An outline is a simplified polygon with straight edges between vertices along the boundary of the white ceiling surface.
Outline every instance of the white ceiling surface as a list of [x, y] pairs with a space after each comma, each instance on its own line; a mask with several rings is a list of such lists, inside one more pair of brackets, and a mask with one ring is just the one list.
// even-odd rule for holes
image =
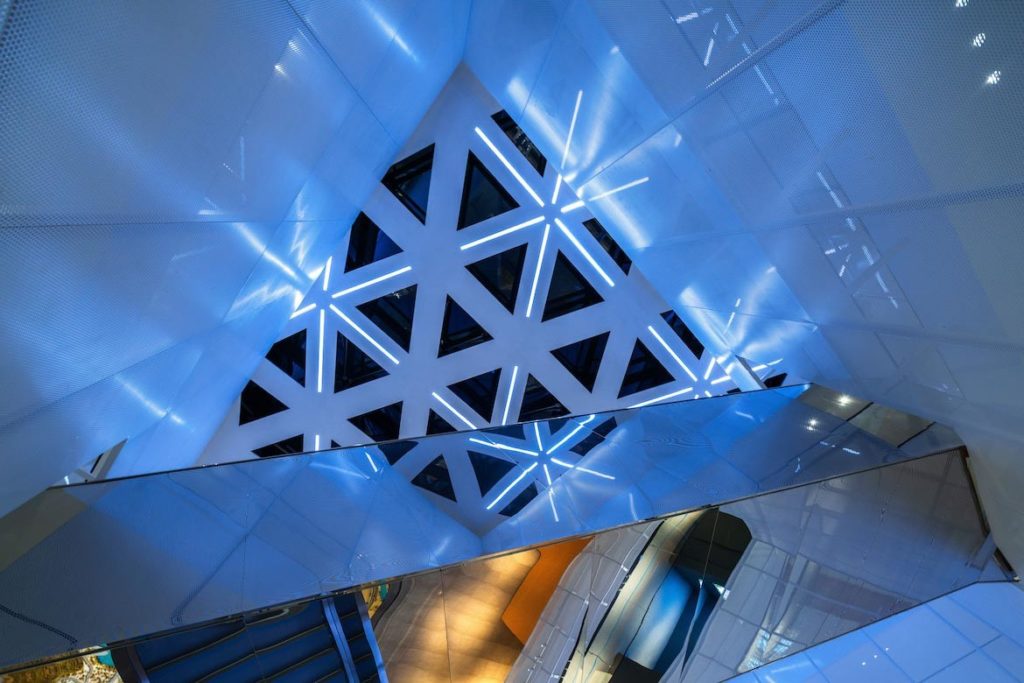
[[[346, 273], [347, 238], [333, 252], [329, 281], [322, 275], [281, 332], [279, 339], [306, 330], [305, 385], [300, 384], [267, 359], [260, 363], [251, 379], [289, 407], [285, 411], [239, 425], [240, 400], [236, 400], [199, 462], [203, 464], [253, 458], [253, 450], [301, 434], [307, 451], [371, 441], [348, 418], [402, 402], [400, 437], [424, 436], [430, 409], [458, 430], [517, 423], [527, 378], [532, 375], [575, 416], [644, 403], [720, 395], [735, 387], [757, 387], [739, 363], [725, 361], [732, 377], [706, 352], [697, 360], [660, 314], [671, 309], [634, 266], [627, 276], [581, 223], [593, 216], [584, 207], [564, 213], [560, 209], [578, 201], [570, 186], [564, 184], [552, 205], [559, 158], [550, 159], [542, 176], [491, 118], [500, 108], [467, 70], [459, 68], [399, 155], [400, 160], [434, 144], [434, 155], [425, 225], [381, 184], [362, 209], [403, 251]], [[536, 436], [549, 448], [560, 442], [556, 462], [537, 467], [537, 454], [477, 448], [481, 453], [517, 464], [486, 492], [481, 492], [464, 447], [454, 448], [450, 440], [426, 440], [394, 465], [411, 480], [438, 456], [443, 454], [457, 501], [424, 492], [437, 506], [477, 531], [487, 530], [500, 520], [499, 511], [533, 483], [542, 490], [568, 469], [556, 463], [580, 458], [568, 450], [588, 434], [573, 421], [552, 435], [545, 424]], [[468, 154], [473, 153], [520, 206], [461, 230], [457, 228]], [[561, 253], [596, 290], [605, 301], [543, 322], [542, 318], [557, 254]], [[514, 308], [510, 313], [466, 268], [468, 264], [522, 245], [527, 247]], [[408, 353], [357, 309], [358, 305], [413, 285], [418, 286]], [[447, 296], [467, 311], [494, 339], [438, 358], [438, 348]], [[549, 351], [604, 333], [610, 333], [592, 392], [583, 386]], [[389, 374], [335, 394], [334, 389], [336, 340], [339, 332]], [[619, 398], [619, 389], [637, 339], [644, 344], [673, 378], [668, 382]], [[501, 372], [493, 412], [480, 415], [447, 386], [497, 369]], [[786, 366], [784, 362], [756, 368], [763, 378]], [[520, 183], [483, 139], [492, 143], [524, 182]], [[557, 216], [593, 262], [553, 222]], [[320, 311], [324, 311], [323, 366], [320, 370]], [[375, 341], [369, 342], [333, 309], [339, 310]], [[540, 218], [545, 219], [504, 235], [505, 230]], [[533, 430], [521, 448], [535, 448]], [[528, 192], [527, 185], [544, 201], [542, 208]], [[583, 97], [580, 112], [593, 105]]]
[[[599, 106], [581, 112], [567, 168], [588, 197], [642, 175], [651, 181], [590, 206], [654, 285], [716, 353], [732, 351], [757, 361], [783, 355], [798, 375], [954, 425], [968, 441], [984, 502], [1002, 549], [1024, 567], [1021, 444], [1024, 438], [1021, 198], [1020, 77], [1022, 6], [1006, 2], [875, 3], [868, 0], [710, 3], [601, 0], [489, 0], [472, 6], [464, 60], [550, 159], [560, 154], [577, 90]], [[9, 389], [0, 400], [0, 513], [125, 437], [134, 437], [118, 465], [124, 472], [189, 463], [201, 448], [323, 262], [462, 54], [467, 7], [438, 1], [427, 3], [188, 3], [169, 9], [157, 5], [0, 3], [10, 31], [2, 51], [0, 262], [5, 303], [3, 381]]]
[[706, 343], [754, 359], [785, 355], [788, 369], [802, 377], [953, 425], [967, 441], [982, 499], [1001, 547], [1018, 567], [1024, 567], [1024, 390], [1024, 269], [1024, 200], [1024, 138], [1019, 133], [1024, 63], [1019, 37], [1024, 25], [1024, 5], [980, 0], [923, 3], [738, 1], [727, 2], [583, 0], [521, 2], [513, 0], [474, 5], [465, 60], [547, 155], [564, 135], [562, 121], [578, 88], [603, 105], [581, 116], [575, 134], [586, 146], [567, 165], [588, 197], [642, 175], [650, 182], [590, 205], [644, 273]]
[[230, 2], [138, 3], [0, 2], [0, 283], [4, 302], [0, 370], [0, 515], [125, 438], [130, 438], [112, 475], [191, 465], [290, 313], [295, 297], [305, 293], [378, 179], [435, 97], [462, 55], [469, 2], [330, 2], [247, 0]]

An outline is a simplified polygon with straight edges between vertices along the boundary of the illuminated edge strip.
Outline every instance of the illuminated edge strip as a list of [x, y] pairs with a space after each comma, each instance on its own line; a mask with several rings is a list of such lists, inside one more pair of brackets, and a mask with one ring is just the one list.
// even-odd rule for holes
[[581, 466], [571, 464], [556, 458], [551, 458], [551, 462], [571, 470], [576, 470], [610, 480], [615, 480], [614, 476], [609, 475]]
[[543, 216], [536, 217], [524, 222], [499, 231], [483, 238], [473, 241], [461, 246], [459, 250], [466, 250], [487, 242], [536, 224], [544, 220]]
[[509, 451], [537, 457], [539, 453], [519, 448], [496, 442], [483, 440], [475, 437], [472, 437], [467, 440], [474, 443], [494, 448], [498, 450]]
[[397, 270], [380, 276], [332, 294], [330, 298], [337, 298], [342, 296], [362, 289], [403, 274], [412, 270], [412, 266], [406, 266]]
[[680, 367], [685, 371], [692, 381], [698, 381], [697, 377], [686, 365], [654, 328], [654, 327], [648, 324], [648, 330], [661, 345], [671, 356]]
[[614, 287], [614, 282], [572, 233], [560, 218], [554, 218], [555, 223], [563, 233], [605, 281], [609, 286]]
[[479, 428], [475, 425], [458, 411], [437, 393], [432, 391], [432, 396], [436, 399], [465, 424], [471, 429], [477, 429]]
[[364, 453], [366, 457], [374, 472], [374, 473], [378, 473], [379, 469], [375, 463], [370, 453], [364, 448]]
[[521, 481], [534, 469], [536, 468], [538, 463], [532, 463], [489, 504], [485, 507], [488, 510], [492, 509], [501, 499]]
[[534, 422], [533, 425], [538, 448], [539, 452], [543, 452], [544, 450], [541, 439], [539, 428], [539, 422]]
[[325, 311], [320, 308], [319, 324], [318, 366], [317, 392], [322, 394], [323, 382], [324, 347], [325, 325]]
[[537, 265], [531, 289], [530, 297], [528, 303], [526, 313], [528, 319], [531, 315], [542, 266], [547, 243], [550, 231], [550, 224], [546, 224], [542, 239]]
[[368, 334], [359, 326], [345, 314], [333, 304], [330, 304], [329, 308], [347, 323], [366, 340], [370, 343], [379, 351], [395, 364], [399, 365], [399, 359], [392, 354]]
[[316, 303], [311, 303], [298, 309], [291, 314], [290, 319], [293, 319], [316, 308]]
[[566, 163], [580, 108], [583, 92], [582, 90], [579, 90], [577, 96], [572, 117], [567, 135], [560, 166], [561, 170], [563, 170]]
[[578, 200], [560, 208], [560, 212], [564, 214], [582, 207], [584, 206], [584, 200]]
[[518, 366], [514, 366], [510, 383], [507, 397], [502, 419], [502, 425], [506, 425], [513, 395], [517, 376], [519, 370]]
[[329, 257], [326, 263], [324, 271], [324, 279], [322, 284], [322, 288], [325, 293], [328, 290], [330, 278], [333, 259], [333, 256]]
[[586, 200], [591, 202], [602, 199], [620, 192], [645, 183], [649, 181], [649, 177], [644, 177], [632, 181], [625, 184], [590, 197]]
[[596, 415], [590, 415], [588, 418], [578, 423], [576, 427], [568, 434], [547, 450], [546, 454], [550, 455], [583, 429], [585, 425], [595, 419]]
[[479, 127], [475, 127], [475, 132], [498, 158], [506, 168], [530, 195], [537, 203], [541, 207], [546, 205], [540, 197], [506, 158], [488, 138]]
[[559, 173], [557, 176], [555, 187], [552, 195], [551, 204], [553, 205], [557, 203], [558, 198], [560, 190], [563, 180], [563, 176]]
[[656, 403], [688, 393], [693, 391], [693, 387], [687, 387], [687, 388], [645, 401], [629, 406], [627, 408], [639, 408]]

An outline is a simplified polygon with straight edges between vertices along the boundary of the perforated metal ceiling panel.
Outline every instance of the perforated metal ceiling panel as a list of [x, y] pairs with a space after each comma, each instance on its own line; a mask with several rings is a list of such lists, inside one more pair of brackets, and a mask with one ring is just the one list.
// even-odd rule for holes
[[[369, 192], [451, 72], [462, 52], [468, 3], [431, 2], [431, 13], [409, 3], [387, 8], [375, 2], [320, 4], [262, 0], [258, 2], [176, 3], [0, 3], [0, 267], [4, 305], [2, 380], [6, 388], [0, 401], [0, 514], [128, 436], [130, 440], [115, 464], [114, 474], [190, 465], [291, 310], [294, 298], [303, 296]], [[321, 36], [340, 24], [354, 29], [343, 50]], [[400, 110], [389, 97], [400, 83], [403, 96]]]

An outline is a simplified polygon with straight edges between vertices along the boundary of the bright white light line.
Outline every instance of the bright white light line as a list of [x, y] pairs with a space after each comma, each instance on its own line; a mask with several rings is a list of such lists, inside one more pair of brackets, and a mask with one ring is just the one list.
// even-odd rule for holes
[[515, 452], [535, 457], [538, 456], [538, 453], [524, 449], [522, 449], [504, 444], [485, 440], [474, 437], [470, 437], [468, 441], [478, 444], [483, 445], [500, 450]]
[[552, 486], [552, 479], [548, 468], [545, 462], [542, 466], [548, 486]]
[[568, 434], [547, 450], [546, 453], [549, 455], [563, 445], [574, 436], [596, 417], [596, 415], [590, 415], [589, 417], [582, 421]]
[[407, 266], [345, 289], [331, 295], [332, 298], [337, 298], [387, 280], [412, 270], [412, 266]]
[[551, 458], [551, 462], [566, 468], [576, 470], [610, 480], [615, 480], [615, 477], [580, 466], [571, 464], [556, 458]]
[[[548, 488], [547, 492], [550, 505], [554, 520], [558, 524], [560, 521], [555, 504], [553, 496], [553, 492], [551, 488]], [[549, 482], [550, 485], [550, 479]]]
[[535, 435], [539, 451], [543, 452], [543, 445], [542, 445], [538, 422], [533, 422], [534, 427]]
[[435, 392], [432, 392], [432, 396], [436, 399], [465, 424], [471, 429], [477, 429], [477, 427], [439, 395]]
[[480, 245], [490, 241], [512, 233], [524, 228], [540, 223], [544, 220], [544, 216], [538, 216], [522, 223], [515, 225], [461, 246], [459, 250], [466, 250]]
[[315, 434], [314, 441], [314, 451], [319, 451], [320, 449], [320, 436], [319, 434]]
[[488, 510], [492, 509], [505, 495], [529, 474], [534, 469], [535, 469], [538, 463], [532, 463], [489, 504], [486, 508]]
[[584, 257], [587, 261], [598, 273], [606, 282], [609, 286], [614, 287], [614, 282], [600, 266], [578, 240], [571, 232], [561, 219], [556, 217], [554, 221], [562, 232]]
[[328, 290], [332, 265], [333, 257], [329, 257], [326, 263], [324, 271], [324, 279], [322, 284], [322, 288], [325, 293]]
[[685, 371], [692, 381], [697, 381], [697, 376], [693, 373], [653, 327], [649, 325], [648, 330], [661, 345], [672, 357], [679, 366]]
[[583, 94], [582, 90], [578, 91], [578, 92], [566, 140], [561, 161], [560, 168], [564, 170], [576, 124]]
[[716, 359], [713, 355], [710, 360], [707, 368], [704, 374], [703, 378], [705, 381], [709, 378], [716, 361]]
[[368, 461], [372, 468], [375, 473], [379, 472], [379, 470], [372, 458], [369, 452], [364, 449], [364, 453]]
[[546, 224], [541, 243], [541, 246], [534, 278], [532, 284], [525, 317], [529, 318], [532, 312], [534, 302], [545, 252], [550, 230], [550, 224]]
[[322, 308], [319, 312], [319, 334], [318, 357], [318, 367], [317, 392], [322, 394], [323, 380], [324, 343], [325, 329], [325, 312]]
[[379, 343], [368, 334], [344, 313], [333, 304], [330, 304], [330, 309], [340, 317], [348, 324], [359, 334], [396, 365], [399, 365], [399, 360]]
[[293, 319], [316, 308], [316, 303], [311, 303], [307, 305], [294, 311], [290, 317]]
[[[602, 199], [620, 192], [645, 183], [649, 181], [649, 177], [643, 177], [599, 194], [589, 198], [586, 200], [591, 202]], [[567, 207], [563, 207], [563, 213]]]
[[516, 381], [518, 370], [518, 366], [514, 366], [510, 383], [507, 397], [502, 419], [502, 425], [506, 425]]
[[629, 408], [639, 408], [673, 398], [693, 391], [693, 387], [687, 387], [687, 388], [639, 403], [629, 406]]
[[563, 179], [562, 175], [558, 174], [556, 182], [551, 201], [551, 204], [556, 204], [558, 199], [559, 193]]
[[561, 206], [560, 212], [564, 214], [582, 207], [584, 206], [584, 200], [578, 200], [562, 207]]
[[498, 158], [506, 168], [541, 207], [546, 206], [540, 197], [506, 158], [488, 138], [479, 127], [475, 127], [475, 132]]

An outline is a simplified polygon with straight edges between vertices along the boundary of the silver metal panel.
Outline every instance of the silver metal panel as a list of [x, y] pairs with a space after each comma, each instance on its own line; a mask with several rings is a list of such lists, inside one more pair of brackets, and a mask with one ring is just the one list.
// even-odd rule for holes
[[[0, 563], [0, 665], [173, 628], [524, 546], [576, 535], [896, 462], [908, 457], [874, 437], [799, 401], [803, 386], [615, 412], [616, 426], [548, 490], [482, 537], [461, 526], [388, 465], [379, 448], [370, 446], [106, 481], [48, 490], [16, 513], [0, 519], [0, 535], [7, 553]], [[482, 431], [430, 437], [439, 448], [473, 439], [496, 444], [503, 438]], [[543, 452], [532, 456], [536, 462], [560, 455]], [[27, 536], [25, 520], [33, 520], [34, 535]]]

